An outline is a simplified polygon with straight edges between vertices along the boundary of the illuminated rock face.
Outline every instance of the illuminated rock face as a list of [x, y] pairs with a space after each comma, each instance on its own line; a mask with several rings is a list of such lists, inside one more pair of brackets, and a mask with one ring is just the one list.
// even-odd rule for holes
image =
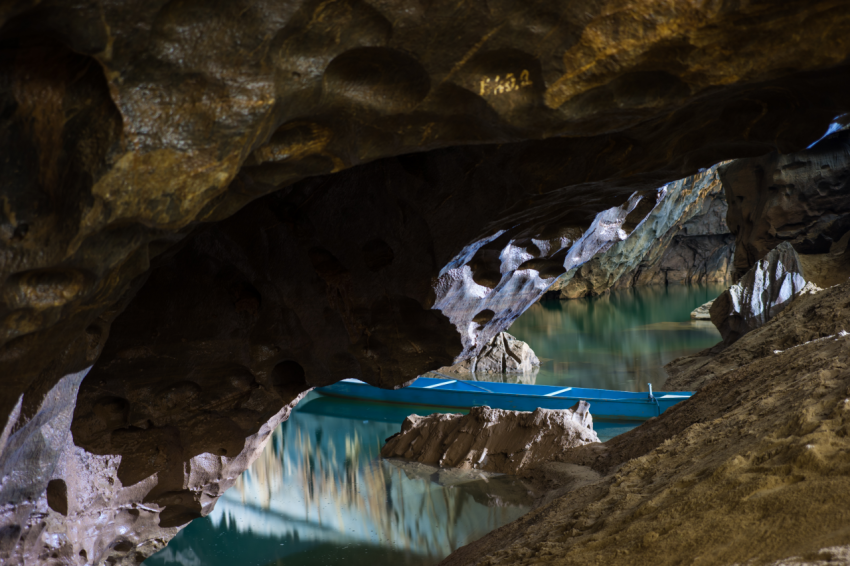
[[399, 458], [444, 467], [455, 467], [465, 470], [479, 470], [499, 473], [516, 474], [564, 455], [574, 448], [599, 441], [595, 431], [589, 405], [586, 401], [580, 401], [572, 408], [564, 410], [552, 410], [539, 408], [532, 412], [514, 411], [474, 406], [467, 415], [435, 413], [427, 416], [411, 415], [404, 421], [400, 432], [389, 438], [380, 453], [383, 458]]
[[[471, 379], [477, 379], [470, 376], [478, 373], [485, 374], [519, 374], [528, 375], [530, 380], [534, 380], [533, 375], [541, 363], [529, 345], [506, 332], [502, 332], [493, 337], [479, 355], [450, 367], [441, 368], [440, 372], [450, 372], [460, 374], [464, 374]], [[485, 381], [490, 379], [484, 377]]]
[[547, 297], [569, 299], [602, 294], [612, 289], [654, 284], [689, 284], [728, 280], [734, 241], [725, 223], [726, 206], [723, 188], [717, 173], [718, 165], [697, 174], [660, 187], [654, 199], [644, 199], [639, 206], [644, 208], [643, 214], [637, 214], [623, 225], [629, 237], [603, 247], [593, 259], [559, 277], [547, 292]]
[[799, 258], [791, 245], [787, 242], [783, 242], [759, 261], [742, 277], [740, 281], [725, 291], [715, 300], [710, 308], [711, 321], [717, 327], [726, 344], [731, 344], [748, 332], [763, 325], [782, 311], [790, 302], [807, 285]]

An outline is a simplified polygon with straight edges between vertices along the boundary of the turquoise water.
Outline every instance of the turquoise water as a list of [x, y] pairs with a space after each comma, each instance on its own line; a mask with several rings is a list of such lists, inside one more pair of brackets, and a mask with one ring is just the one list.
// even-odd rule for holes
[[[342, 564], [356, 566], [433, 566], [452, 551], [527, 513], [533, 498], [524, 484], [507, 476], [473, 476], [379, 459], [384, 439], [397, 432], [403, 420], [411, 413], [428, 414], [446, 410], [370, 403], [323, 397], [311, 392], [273, 436], [259, 458], [221, 498], [210, 516], [192, 522], [171, 541], [167, 548], [145, 561], [148, 566], [288, 565], [311, 566]], [[536, 383], [644, 391], [649, 381], [658, 389], [665, 379], [661, 365], [675, 358], [714, 345], [720, 336], [710, 323], [692, 323], [689, 312], [718, 295], [722, 287], [671, 287], [620, 291], [597, 299], [547, 302], [533, 305], [509, 331], [529, 343], [543, 362]], [[628, 424], [596, 422], [594, 427], [603, 441], [634, 427]]]
[[479, 474], [455, 474], [434, 468], [379, 459], [379, 451], [385, 439], [398, 431], [402, 422], [410, 413], [429, 414], [441, 409], [355, 402], [328, 398], [311, 392], [281, 427], [277, 429], [260, 457], [240, 478], [237, 484], [225, 493], [209, 516], [192, 522], [173, 539], [164, 550], [145, 561], [146, 565], [260, 566], [283, 564], [318, 566], [326, 564], [432, 566], [454, 550], [523, 515], [529, 510], [532, 496], [522, 482], [509, 477]]
[[656, 390], [661, 389], [667, 377], [662, 366], [680, 356], [694, 353], [715, 345], [722, 337], [709, 321], [691, 321], [690, 314], [695, 308], [715, 298], [726, 288], [722, 285], [672, 286], [620, 290], [597, 298], [565, 301], [554, 300], [537, 303], [525, 312], [508, 331], [529, 344], [541, 360], [541, 367], [535, 383], [632, 391], [648, 391], [647, 384], [651, 382]]

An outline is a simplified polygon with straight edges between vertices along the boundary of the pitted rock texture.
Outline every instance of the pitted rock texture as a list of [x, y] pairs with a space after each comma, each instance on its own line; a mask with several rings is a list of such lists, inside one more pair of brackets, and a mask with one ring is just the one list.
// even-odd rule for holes
[[547, 297], [569, 299], [602, 294], [612, 289], [651, 284], [690, 284], [726, 280], [729, 276], [734, 240], [725, 224], [726, 205], [722, 185], [717, 176], [717, 165], [706, 171], [666, 185], [659, 189], [655, 202], [645, 199], [624, 226], [628, 238], [605, 247], [590, 261], [560, 276], [547, 293]]
[[569, 410], [538, 409], [533, 412], [510, 411], [486, 407], [473, 407], [467, 415], [438, 413], [427, 416], [411, 415], [404, 421], [400, 432], [389, 438], [380, 453], [383, 458], [402, 458], [432, 465], [510, 474], [541, 464], [575, 447], [599, 441], [594, 431], [589, 402], [581, 401]]
[[527, 566], [542, 564], [585, 565], [590, 563], [638, 566], [669, 566], [685, 563], [725, 566], [732, 564], [844, 564], [850, 544], [847, 528], [850, 518], [850, 338], [834, 330], [847, 326], [849, 282], [819, 292], [800, 295], [779, 315], [720, 353], [710, 355], [716, 374], [693, 397], [631, 431], [602, 444], [591, 444], [563, 453], [564, 462], [593, 467], [603, 478], [568, 492], [519, 519], [462, 548], [441, 562], [441, 566], [512, 564]]
[[[537, 177], [547, 182], [522, 181], [519, 199], [492, 190], [490, 197], [498, 211], [466, 220], [469, 227], [494, 233], [512, 224], [512, 215], [552, 202], [547, 194], [553, 188], [585, 185], [574, 193], [576, 211], [632, 183], [640, 173], [650, 173], [654, 187], [727, 158], [798, 149], [818, 138], [833, 117], [850, 110], [850, 81], [844, 65], [850, 52], [848, 4], [834, 1], [775, 3], [766, 0], [718, 5], [652, 0], [553, 6], [545, 2], [494, 5], [482, 2], [429, 4], [353, 0], [255, 3], [229, 2], [68, 3], [25, 0], [0, 8], [0, 64], [7, 79], [0, 87], [4, 182], [0, 238], [1, 374], [9, 394], [0, 404], [0, 415], [8, 416], [23, 392], [22, 419], [31, 418], [47, 390], [62, 376], [86, 368], [96, 359], [116, 304], [153, 259], [201, 223], [221, 220], [258, 197], [305, 178], [335, 172], [390, 155], [483, 143], [465, 157], [472, 163], [482, 151], [507, 161], [533, 155], [517, 174], [550, 160]], [[479, 238], [456, 238], [450, 258], [476, 246]], [[462, 335], [469, 320], [447, 314]], [[465, 353], [471, 353], [469, 336], [461, 337]], [[435, 195], [431, 208], [447, 205]]]
[[481, 373], [489, 374], [496, 373], [510, 373], [531, 374], [541, 363], [529, 345], [506, 332], [501, 332], [490, 340], [480, 354], [470, 359], [449, 367], [441, 368], [439, 372], [449, 372], [458, 374]]
[[731, 344], [752, 330], [761, 326], [781, 312], [798, 293], [806, 286], [806, 282], [800, 260], [790, 243], [783, 242], [759, 261], [742, 278], [714, 300], [709, 310], [711, 321], [720, 332], [725, 344]]
[[[719, 173], [729, 200], [728, 223], [736, 238], [735, 269], [740, 276], [782, 242], [789, 242], [800, 255], [818, 255], [844, 250], [846, 242], [836, 251], [835, 246], [850, 230], [850, 131], [844, 130], [829, 135], [806, 151], [783, 155], [775, 152], [759, 158], [737, 160], [721, 168]], [[811, 280], [821, 286], [828, 286], [843, 281], [850, 273], [844, 264], [837, 270], [830, 270]]]

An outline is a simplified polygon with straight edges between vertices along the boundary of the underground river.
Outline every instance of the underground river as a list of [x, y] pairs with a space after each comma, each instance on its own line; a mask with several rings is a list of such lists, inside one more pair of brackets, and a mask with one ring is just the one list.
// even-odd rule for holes
[[[510, 477], [464, 474], [379, 459], [379, 452], [385, 438], [396, 432], [408, 413], [430, 413], [441, 409], [374, 404], [324, 397], [312, 392], [301, 402], [288, 421], [275, 431], [261, 456], [222, 497], [211, 514], [188, 525], [160, 552], [144, 562], [149, 566], [291, 565], [310, 566], [338, 564], [371, 566], [381, 564], [432, 566], [456, 549], [517, 518], [529, 511], [532, 497], [523, 483]], [[532, 306], [508, 331], [529, 344], [541, 360], [541, 370], [529, 379], [538, 383], [639, 391], [646, 391], [648, 383], [661, 390], [665, 377], [663, 365], [675, 358], [710, 347], [720, 339], [711, 323], [690, 321], [690, 311], [721, 293], [722, 285], [653, 287], [624, 290], [591, 299], [545, 301]], [[631, 424], [595, 422], [595, 428], [603, 441], [630, 429]]]

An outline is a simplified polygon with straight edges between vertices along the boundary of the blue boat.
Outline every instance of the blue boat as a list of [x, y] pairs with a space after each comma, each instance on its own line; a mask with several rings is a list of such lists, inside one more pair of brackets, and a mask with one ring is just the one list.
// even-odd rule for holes
[[694, 392], [676, 392], [653, 394], [651, 387], [649, 393], [642, 393], [585, 388], [456, 380], [419, 377], [408, 387], [396, 390], [381, 389], [356, 379], [345, 379], [333, 385], [316, 389], [320, 394], [335, 397], [393, 403], [464, 409], [485, 405], [494, 408], [523, 411], [533, 411], [539, 407], [549, 409], [568, 409], [581, 400], [590, 402], [593, 419], [612, 421], [641, 421], [658, 416], [672, 406], [692, 396]]

